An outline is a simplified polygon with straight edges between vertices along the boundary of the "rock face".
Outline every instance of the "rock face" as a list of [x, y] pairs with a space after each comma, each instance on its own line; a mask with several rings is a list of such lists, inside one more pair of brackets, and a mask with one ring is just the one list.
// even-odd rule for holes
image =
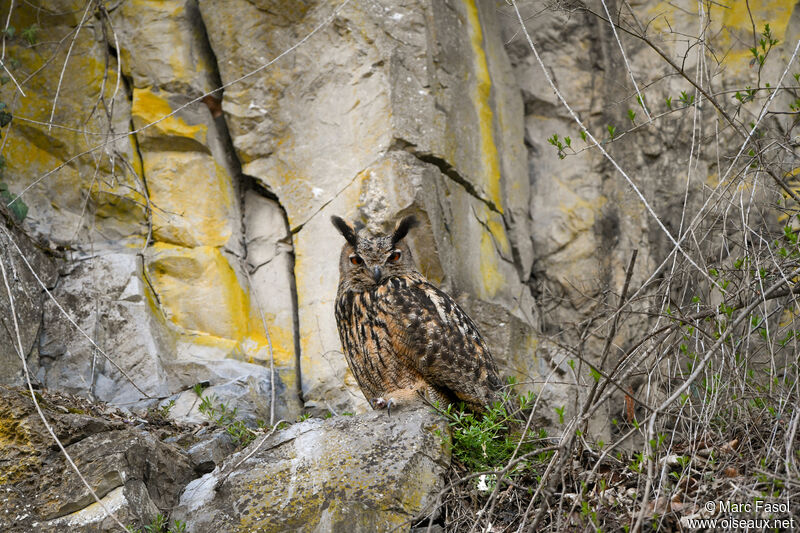
[[[294, 236], [302, 393], [307, 407], [344, 409], [365, 406], [345, 365], [331, 312], [338, 278], [337, 262], [341, 243], [327, 221], [332, 213], [367, 220], [375, 229], [390, 223], [397, 212], [417, 212], [426, 223], [415, 235], [420, 244], [421, 268], [437, 281], [503, 305], [531, 324], [533, 303], [519, 276], [532, 259], [527, 212], [528, 190], [522, 142], [521, 101], [499, 36], [493, 8], [483, 2], [411, 2], [352, 3], [335, 13], [334, 19], [314, 36], [314, 45], [237, 83], [225, 92], [222, 104], [242, 171], [275, 193], [283, 205]], [[224, 3], [200, 1], [200, 10], [225, 83], [231, 83], [275, 57], [328, 18], [331, 11], [278, 3], [265, 10], [245, 0]]]
[[[10, 109], [18, 119], [4, 131], [5, 180], [12, 195], [32, 176], [48, 176], [21, 198], [29, 209], [25, 224], [36, 238], [67, 249], [57, 282], [48, 274], [57, 302], [39, 302], [41, 330], [37, 337], [38, 324], [25, 329], [39, 341], [30, 361], [34, 375], [46, 385], [129, 406], [180, 393], [196, 383], [209, 381], [222, 401], [242, 401], [241, 411], [268, 413], [273, 383], [276, 389], [276, 416], [292, 418], [299, 412], [291, 273], [291, 238], [269, 267], [247, 259], [238, 164], [231, 151], [225, 121], [220, 117], [218, 97], [210, 96], [200, 103], [191, 100], [219, 86], [219, 75], [195, 2], [127, 2], [111, 12], [85, 10], [85, 4], [64, 2], [62, 15], [45, 14], [41, 19], [32, 11], [14, 8], [12, 25], [21, 29], [34, 24], [49, 35], [65, 35], [84, 22], [74, 39], [62, 83], [45, 81], [59, 72], [31, 78], [30, 90]], [[65, 62], [64, 50], [43, 42], [36, 47], [19, 36], [5, 41], [9, 52], [27, 73], [38, 69], [49, 54]], [[285, 220], [267, 217], [266, 235], [286, 240]], [[253, 244], [253, 255], [269, 263], [261, 249], [276, 246], [275, 239]], [[227, 393], [236, 379], [248, 385], [249, 393]], [[11, 102], [14, 90], [11, 83], [0, 90], [0, 101]], [[251, 218], [271, 209], [252, 201]], [[5, 381], [19, 383], [19, 365], [12, 365], [14, 378]], [[272, 282], [279, 288], [264, 295], [263, 284]], [[48, 128], [51, 110], [59, 128]], [[145, 20], [155, 31], [139, 31]], [[262, 369], [273, 365], [276, 377]], [[29, 312], [22, 300], [19, 312]]]
[[[45, 384], [127, 405], [182, 394], [197, 382], [210, 381], [224, 400], [240, 402], [242, 411], [264, 412], [264, 406], [249, 400], [275, 384], [277, 417], [295, 418], [302, 406], [314, 412], [364, 411], [367, 407], [342, 357], [332, 311], [341, 241], [327, 220], [332, 213], [367, 221], [375, 228], [390, 224], [397, 213], [416, 213], [425, 224], [410, 238], [422, 272], [449, 290], [502, 308], [528, 328], [522, 344], [512, 346], [524, 367], [537, 317], [526, 277], [533, 257], [530, 235], [530, 196], [523, 141], [522, 100], [504, 47], [495, 10], [484, 2], [353, 2], [335, 11], [327, 4], [270, 3], [142, 0], [97, 13], [66, 1], [63, 15], [39, 14], [17, 5], [11, 13], [13, 26], [24, 29], [35, 22], [48, 36], [67, 35], [80, 23], [55, 107], [59, 70], [32, 77], [27, 95], [16, 94], [13, 82], [0, 88], [0, 101], [16, 101], [4, 144], [9, 190], [15, 194], [36, 181], [21, 199], [30, 209], [25, 223], [35, 237], [68, 249], [54, 293], [69, 317], [54, 304], [45, 304], [38, 352], [31, 360], [36, 377]], [[19, 36], [7, 39], [8, 51], [29, 74], [50, 54], [63, 64], [68, 58], [50, 39], [34, 44]], [[255, 378], [253, 394], [231, 393], [233, 360], [243, 376], [256, 375], [246, 364], [275, 368], [275, 377]], [[259, 69], [313, 30], [313, 35], [293, 55]], [[80, 113], [100, 100], [110, 112]], [[104, 136], [78, 135], [87, 128]]]
[[242, 530], [256, 532], [311, 531], [320, 532], [371, 532], [409, 529], [415, 519], [431, 507], [443, 485], [442, 474], [449, 464], [449, 451], [443, 439], [448, 435], [448, 428], [442, 419], [425, 409], [395, 412], [391, 417], [376, 411], [353, 417], [339, 417], [325, 421], [311, 420], [297, 424], [266, 439], [259, 438], [247, 448], [228, 458], [222, 467], [190, 483], [184, 491], [173, 517], [186, 521], [188, 530], [197, 533]]
[[[43, 249], [15, 223], [13, 217], [4, 205], [0, 205], [0, 260], [3, 268], [0, 283], [0, 321], [0, 385], [19, 384], [24, 378], [23, 366], [20, 360], [19, 345], [22, 345], [23, 355], [26, 359], [35, 358], [38, 354], [40, 329], [42, 322], [42, 315], [47, 298], [37, 277], [45, 287], [52, 288], [57, 275], [54, 260], [49, 249]], [[17, 316], [11, 315], [12, 301]], [[9, 300], [9, 288], [11, 293]]]
[[[633, 248], [639, 251], [630, 287], [641, 288], [673, 249], [672, 241], [692, 223], [705, 235], [723, 234], [729, 230], [713, 222], [692, 220], [711, 193], [731, 184], [759, 192], [742, 196], [743, 209], [759, 211], [769, 220], [787, 218], [758, 202], [782, 202], [770, 183], [738, 183], [738, 177], [725, 175], [728, 163], [717, 160], [716, 153], [736, 153], [744, 140], [738, 136], [715, 133], [723, 122], [703, 97], [644, 41], [618, 31], [630, 69], [630, 74], [609, 23], [588, 11], [548, 9], [518, 3], [527, 28], [554, 83], [591, 132], [632, 180], [628, 182], [604, 156], [581, 138], [579, 128], [548, 83], [521, 30], [513, 7], [497, 2], [502, 34], [523, 99], [530, 185], [530, 234], [535, 254], [527, 278], [540, 310], [540, 333], [560, 339], [561, 348], [547, 342], [538, 343], [539, 380], [565, 381], [574, 379], [567, 362], [580, 362], [566, 345], [596, 365], [607, 335], [607, 323], [583, 341], [579, 332], [586, 324], [594, 324], [599, 312], [615, 309]], [[759, 71], [753, 67], [749, 48], [767, 23], [778, 43], [771, 52], [773, 61], [759, 76], [774, 86], [790, 59], [800, 31], [797, 4], [791, 0], [772, 0], [751, 4], [735, 2], [705, 11], [709, 49], [726, 50], [725, 58], [711, 58], [713, 86], [735, 88], [758, 85]], [[687, 43], [680, 35], [697, 34], [698, 12], [669, 2], [645, 1], [631, 10], [642, 24], [646, 22], [650, 42], [688, 73], [704, 67], [707, 55], [687, 51]], [[630, 349], [641, 336], [642, 322], [633, 320], [616, 331], [612, 360]], [[560, 400], [570, 413], [584, 388], [547, 387], [555, 405]], [[708, 106], [696, 115], [680, 101], [682, 92]], [[734, 113], [749, 117], [743, 123], [755, 120], [762, 104], [749, 103]], [[602, 435], [615, 412], [595, 417], [594, 433]], [[562, 142], [569, 136], [572, 144], [561, 153], [548, 141], [555, 133]], [[648, 111], [640, 105], [630, 75], [636, 79]], [[712, 149], [701, 140], [712, 135], [719, 144]], [[592, 12], [603, 13], [601, 3], [586, 3]], [[635, 302], [630, 308], [640, 313], [653, 311]], [[614, 141], [608, 136], [610, 126], [617, 128]], [[776, 99], [774, 110], [789, 105]], [[640, 27], [625, 14], [625, 23]], [[633, 192], [631, 182], [640, 190], [642, 197]], [[620, 134], [634, 130], [620, 142]], [[643, 127], [650, 115], [654, 122]]]
[[[596, 364], [605, 343], [606, 324], [585, 337], [586, 326], [615, 306], [632, 248], [640, 250], [631, 285], [639, 288], [671, 252], [673, 238], [725, 175], [714, 150], [689, 150], [693, 132], [715, 132], [717, 117], [700, 107], [696, 124], [678, 104], [677, 95], [693, 89], [645, 43], [622, 34], [621, 41], [650, 112], [639, 106], [614, 34], [605, 20], [588, 12], [522, 5], [523, 16], [554, 82], [632, 180], [623, 179], [598, 150], [587, 145], [544, 77], [508, 3], [473, 0], [280, 1], [266, 0], [129, 0], [100, 8], [96, 3], [59, 0], [49, 12], [15, 1], [2, 38], [8, 73], [0, 73], [0, 100], [15, 119], [1, 129], [0, 191], [29, 209], [13, 236], [59, 304], [44, 296], [2, 233], [0, 243], [20, 323], [23, 348], [35, 379], [44, 384], [138, 409], [169, 397], [177, 402], [174, 416], [199, 421], [191, 386], [206, 381], [220, 401], [235, 405], [251, 422], [269, 415], [293, 420], [302, 412], [360, 412], [368, 408], [344, 361], [332, 314], [341, 239], [327, 220], [332, 213], [384, 228], [397, 216], [415, 213], [423, 224], [408, 238], [422, 273], [464, 302], [484, 331], [506, 375], [514, 375], [546, 401], [541, 423], [556, 419], [554, 408], [573, 407], [592, 380], [587, 365], [570, 366], [576, 358]], [[709, 6], [709, 45], [725, 51], [727, 83], [752, 86], [778, 76], [799, 29], [794, 1], [772, 0], [754, 5]], [[651, 23], [652, 42], [688, 70], [704, 65], [677, 35], [690, 34], [699, 26], [691, 11], [655, 0], [638, 3], [633, 10]], [[0, 294], [0, 382], [20, 384], [22, 373], [9, 334], [13, 329], [5, 294]], [[778, 43], [764, 72], [749, 67], [750, 32], [768, 22]], [[638, 328], [625, 325], [615, 333], [613, 359], [630, 347]], [[554, 134], [573, 143], [561, 153], [547, 141]], [[630, 135], [605, 136], [610, 125], [622, 132], [630, 122]], [[755, 116], [759, 111], [753, 102], [740, 111]], [[691, 165], [674, 154], [693, 153]], [[593, 429], [602, 432], [610, 412]], [[645, 126], [646, 113], [659, 119]]]
[[[39, 360], [33, 365], [38, 368], [37, 378], [48, 387], [74, 393], [85, 391], [98, 398], [121, 403], [137, 401], [141, 395], [139, 389], [154, 396], [169, 395], [160, 354], [168, 351], [171, 342], [162, 333], [148, 307], [148, 296], [140, 275], [142, 268], [141, 259], [132, 254], [105, 253], [84, 261], [74, 260], [53, 292], [56, 302], [48, 298], [44, 307], [44, 322], [47, 326], [39, 339]], [[95, 346], [93, 342], [102, 349], [112, 361], [119, 360], [119, 354], [128, 354], [117, 369]], [[121, 375], [120, 370], [131, 376], [131, 383]], [[73, 325], [72, 320], [76, 322], [80, 330]]]

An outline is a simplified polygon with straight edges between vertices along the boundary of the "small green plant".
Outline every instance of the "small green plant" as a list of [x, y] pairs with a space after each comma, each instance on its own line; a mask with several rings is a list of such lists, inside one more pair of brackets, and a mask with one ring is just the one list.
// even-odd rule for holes
[[738, 100], [738, 101], [742, 103], [746, 103], [754, 99], [756, 93], [756, 89], [752, 89], [750, 86], [746, 86], [746, 88], [742, 91], [736, 91], [734, 98]]
[[0, 128], [8, 125], [11, 121], [13, 117], [11, 113], [8, 111], [7, 106], [4, 102], [0, 102]]
[[30, 26], [22, 29], [20, 33], [21, 37], [23, 38], [31, 45], [36, 44], [38, 35], [40, 28], [37, 24], [33, 24]]
[[4, 182], [0, 181], [0, 201], [7, 205], [12, 214], [17, 220], [18, 222], [22, 222], [25, 218], [28, 212], [28, 207], [22, 200], [18, 198], [15, 201], [16, 196], [9, 191], [8, 187]]
[[[454, 457], [468, 469], [475, 472], [505, 467], [518, 445], [517, 457], [533, 452], [540, 448], [539, 443], [542, 438], [546, 437], [546, 433], [528, 431], [522, 435], [519, 428], [524, 426], [525, 421], [517, 416], [521, 411], [509, 412], [509, 406], [516, 402], [525, 409], [532, 406], [534, 397], [530, 394], [514, 397], [507, 390], [500, 401], [495, 403], [484, 414], [476, 414], [459, 408], [452, 404], [440, 411], [446, 418], [452, 430], [451, 450]], [[524, 460], [514, 472], [519, 473], [529, 470], [533, 463]], [[536, 457], [537, 460], [547, 460], [550, 454], [544, 452], [543, 457]]]
[[633, 456], [629, 465], [629, 467], [633, 472], [640, 473], [642, 472], [642, 467], [644, 459], [644, 455], [640, 452], [636, 452]]
[[158, 417], [166, 420], [169, 416], [170, 411], [174, 407], [175, 403], [175, 399], [173, 399], [167, 402], [149, 410], [153, 414]]
[[254, 440], [256, 434], [240, 420], [234, 420], [233, 422], [225, 427], [226, 431], [231, 437], [235, 444], [238, 446], [244, 447]]
[[209, 386], [209, 382], [205, 381], [203, 382], [199, 382], [193, 385], [192, 390], [199, 398], [202, 398], [204, 390]]
[[154, 518], [150, 525], [145, 526], [145, 530], [149, 533], [158, 533], [162, 532], [167, 525], [168, 522], [165, 516], [159, 513]]
[[244, 447], [251, 443], [258, 434], [248, 427], [243, 420], [237, 418], [237, 408], [231, 409], [221, 402], [217, 403], [217, 399], [215, 395], [211, 395], [201, 396], [201, 401], [198, 410], [216, 424], [224, 428], [237, 447]]
[[555, 407], [555, 410], [558, 415], [559, 419], [559, 424], [564, 424], [564, 412], [565, 408], [566, 407], [563, 406], [559, 407]]
[[589, 519], [596, 524], [597, 521], [597, 514], [595, 510], [591, 508], [588, 501], [581, 501], [581, 515], [585, 518]]
[[170, 527], [167, 517], [159, 513], [152, 520], [150, 524], [146, 525], [142, 528], [136, 528], [130, 525], [125, 528], [131, 533], [186, 533], [186, 523], [179, 520], [175, 520]]

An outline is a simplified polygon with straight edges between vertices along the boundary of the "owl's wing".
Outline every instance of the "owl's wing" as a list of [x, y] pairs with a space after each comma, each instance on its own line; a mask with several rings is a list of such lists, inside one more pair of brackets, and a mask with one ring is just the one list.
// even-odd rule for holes
[[472, 405], [482, 407], [490, 404], [497, 399], [496, 393], [502, 386], [495, 363], [483, 339], [474, 323], [452, 298], [421, 277], [419, 279], [393, 278], [389, 280], [385, 297], [378, 300], [378, 307], [386, 307], [386, 312], [381, 314], [386, 324], [394, 354], [420, 373], [427, 382], [444, 390], [460, 400]]

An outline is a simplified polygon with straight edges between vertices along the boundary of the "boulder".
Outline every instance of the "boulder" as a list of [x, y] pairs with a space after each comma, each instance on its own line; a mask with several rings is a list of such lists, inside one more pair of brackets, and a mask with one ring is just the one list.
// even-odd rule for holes
[[375, 411], [355, 416], [341, 416], [326, 420], [306, 420], [266, 438], [258, 438], [247, 448], [228, 458], [223, 466], [190, 483], [184, 491], [173, 517], [187, 522], [187, 530], [196, 533], [230, 531], [238, 528], [252, 532], [366, 532], [408, 530], [418, 517], [431, 510], [443, 485], [442, 475], [449, 464], [449, 450], [446, 444], [448, 429], [446, 422], [425, 408], [396, 411], [389, 417], [385, 411]]
[[[184, 485], [195, 476], [193, 464], [181, 448], [163, 441], [158, 429], [97, 405], [56, 394], [36, 393], [38, 401], [55, 433], [86, 480], [107, 508], [126, 525], [138, 527], [151, 522], [157, 512], [169, 513]], [[112, 531], [120, 528], [103, 510], [66, 460], [42, 422], [26, 389], [11, 389], [0, 386], [0, 493], [0, 529], [11, 532]]]

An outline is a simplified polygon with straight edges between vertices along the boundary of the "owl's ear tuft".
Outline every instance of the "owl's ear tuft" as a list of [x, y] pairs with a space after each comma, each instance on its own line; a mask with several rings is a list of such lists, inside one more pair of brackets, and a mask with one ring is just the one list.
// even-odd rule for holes
[[397, 224], [391, 238], [392, 245], [394, 245], [401, 240], [407, 235], [410, 230], [418, 225], [418, 221], [415, 216], [411, 215], [400, 220]]
[[354, 226], [349, 223], [340, 217], [334, 215], [330, 218], [332, 223], [342, 235], [346, 240], [349, 244], [355, 247], [357, 242], [357, 231]]

